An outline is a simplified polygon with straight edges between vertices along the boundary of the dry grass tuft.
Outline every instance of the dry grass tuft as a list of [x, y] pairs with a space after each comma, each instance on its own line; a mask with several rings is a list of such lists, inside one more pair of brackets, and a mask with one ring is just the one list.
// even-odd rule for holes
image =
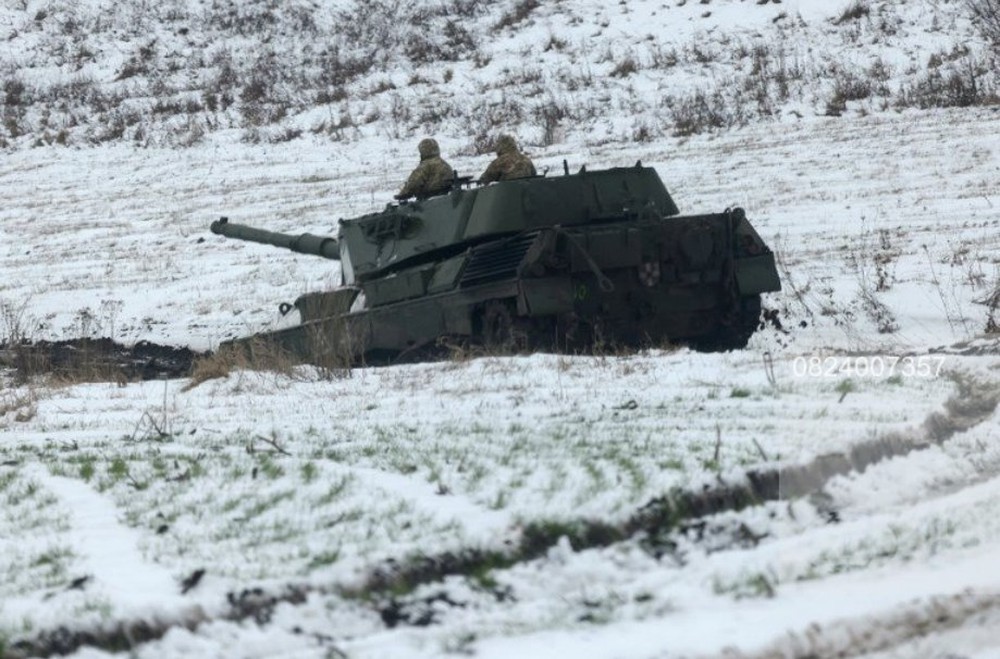
[[189, 383], [183, 387], [181, 391], [188, 391], [209, 380], [227, 377], [235, 371], [266, 371], [288, 376], [292, 375], [295, 367], [299, 362], [288, 352], [272, 341], [258, 339], [245, 341], [238, 344], [228, 344], [223, 346], [216, 352], [197, 359], [193, 366]]
[[29, 388], [24, 390], [16, 389], [0, 392], [0, 421], [11, 415], [14, 422], [21, 423], [31, 420], [37, 413], [38, 394], [34, 388]]

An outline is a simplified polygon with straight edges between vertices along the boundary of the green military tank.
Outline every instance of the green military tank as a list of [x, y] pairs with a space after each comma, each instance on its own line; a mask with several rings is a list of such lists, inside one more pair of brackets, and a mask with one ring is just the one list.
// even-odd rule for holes
[[638, 163], [634, 166], [570, 173], [564, 162], [564, 173], [479, 185], [458, 177], [450, 190], [437, 196], [389, 205], [382, 211], [340, 221], [338, 236], [290, 235], [261, 230], [220, 219], [210, 225], [213, 233], [340, 261], [342, 285], [332, 290], [309, 293], [279, 307], [284, 314], [296, 309], [301, 321], [295, 326], [234, 341], [236, 347], [269, 346], [311, 363], [376, 363], [438, 354], [442, 345], [502, 352], [537, 350], [579, 352], [684, 343], [705, 351], [743, 348], [760, 323], [762, 293], [781, 290], [774, 256], [739, 207], [712, 214], [682, 216], [655, 170]]

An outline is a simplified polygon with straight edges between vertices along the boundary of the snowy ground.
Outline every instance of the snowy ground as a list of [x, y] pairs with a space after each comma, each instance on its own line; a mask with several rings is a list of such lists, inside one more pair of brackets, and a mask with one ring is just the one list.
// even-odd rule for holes
[[[572, 657], [1000, 657], [1000, 341], [995, 333], [1000, 264], [1000, 113], [996, 107], [917, 111], [931, 82], [977, 81], [987, 98], [997, 79], [961, 3], [943, 1], [625, 2], [491, 2], [462, 23], [476, 47], [447, 63], [406, 59], [403, 46], [426, 29], [394, 32], [374, 69], [329, 88], [314, 41], [357, 57], [366, 45], [336, 26], [337, 12], [362, 4], [384, 15], [391, 3], [283, 3], [273, 26], [245, 31], [264, 6], [182, 0], [160, 3], [32, 0], [0, 7], [3, 131], [0, 141], [0, 342], [92, 336], [213, 350], [222, 340], [280, 326], [277, 304], [338, 282], [338, 264], [213, 236], [207, 226], [217, 217], [292, 233], [336, 233], [337, 220], [383, 207], [413, 165], [415, 141], [433, 133], [460, 174], [476, 175], [488, 164], [480, 143], [495, 129], [517, 132], [540, 169], [655, 165], [683, 212], [715, 212], [741, 205], [778, 257], [784, 289], [764, 299], [784, 328], [766, 327], [741, 351], [718, 355], [666, 350], [633, 355], [493, 357], [354, 371], [343, 379], [307, 366], [288, 373], [238, 371], [213, 381], [73, 382], [0, 378], [0, 656], [67, 651], [88, 658], [127, 652], [143, 657]], [[747, 506], [721, 496], [710, 515], [690, 511], [657, 521], [666, 494], [731, 494], [766, 472], [781, 475], [781, 498]], [[298, 76], [266, 91], [284, 119], [258, 127], [246, 90], [257, 74]], [[700, 93], [728, 130], [679, 138]], [[317, 19], [310, 38], [298, 38], [304, 14]], [[222, 28], [228, 17], [242, 21], [238, 37]]]
[[[188, 380], [77, 384], [3, 382], [0, 409], [0, 648], [56, 630], [115, 630], [143, 620], [176, 627], [134, 650], [138, 656], [415, 657], [447, 654], [616, 657], [743, 656], [997, 656], [1000, 619], [1000, 414], [1000, 360], [996, 335], [983, 335], [999, 267], [1000, 112], [982, 109], [795, 121], [642, 146], [564, 144], [534, 153], [536, 164], [559, 171], [563, 159], [593, 167], [642, 162], [656, 166], [684, 212], [714, 211], [740, 204], [780, 258], [784, 290], [767, 298], [787, 332], [767, 327], [741, 352], [704, 355], [683, 350], [599, 357], [540, 355], [356, 370], [341, 380], [307, 367], [288, 375], [242, 371], [192, 387]], [[89, 335], [211, 348], [221, 340], [275, 326], [277, 303], [337, 281], [335, 263], [213, 237], [206, 228], [217, 215], [282, 231], [333, 232], [337, 220], [383, 206], [408, 168], [408, 143], [370, 140], [336, 152], [323, 143], [265, 146], [224, 143], [183, 151], [108, 148], [16, 151], [0, 164], [5, 200], [0, 216], [4, 337], [59, 338]], [[823, 482], [812, 496], [725, 511], [662, 531], [587, 545], [556, 541], [532, 559], [490, 564], [392, 589], [373, 586], [372, 574], [449, 553], [514, 551], [529, 530], [598, 522], [621, 528], [649, 502], [675, 489], [695, 491], [743, 482], [747, 470], [794, 469], [855, 452], [863, 462], [872, 444], [891, 440], [908, 447], [904, 454]], [[237, 603], [291, 592], [301, 595], [253, 616]], [[459, 171], [479, 171], [484, 157], [453, 157]], [[104, 656], [106, 651], [84, 647], [77, 656]]]

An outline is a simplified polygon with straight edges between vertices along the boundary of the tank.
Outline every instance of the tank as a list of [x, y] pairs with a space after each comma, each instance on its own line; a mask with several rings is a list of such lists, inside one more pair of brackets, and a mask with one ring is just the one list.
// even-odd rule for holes
[[338, 236], [294, 235], [271, 232], [219, 219], [210, 226], [213, 233], [340, 261], [342, 282], [336, 289], [309, 293], [279, 307], [282, 313], [298, 312], [298, 325], [237, 340], [235, 346], [267, 346], [309, 363], [377, 363], [426, 358], [456, 347], [494, 352], [546, 351], [583, 352], [605, 349], [627, 349], [683, 343], [704, 351], [743, 348], [760, 323], [761, 294], [781, 290], [774, 256], [739, 207], [712, 214], [682, 215], [655, 170], [641, 165], [570, 173], [564, 163], [564, 173], [478, 185], [457, 177], [449, 191], [433, 197], [390, 204], [384, 210], [339, 222]]

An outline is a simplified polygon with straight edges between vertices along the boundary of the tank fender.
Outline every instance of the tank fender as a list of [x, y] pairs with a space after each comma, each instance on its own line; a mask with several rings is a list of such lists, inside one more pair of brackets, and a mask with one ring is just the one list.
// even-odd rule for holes
[[735, 259], [736, 279], [740, 294], [745, 296], [768, 292], [781, 291], [780, 281], [776, 267], [773, 252], [746, 258]]
[[735, 208], [728, 211], [736, 222], [735, 232], [736, 243], [735, 276], [740, 294], [744, 296], [755, 295], [766, 292], [781, 291], [781, 286], [773, 252], [769, 249], [759, 234], [750, 223], [742, 208]]
[[362, 290], [354, 287], [344, 287], [335, 290], [306, 293], [298, 297], [291, 306], [299, 310], [303, 322], [341, 316], [348, 313], [355, 299]]

